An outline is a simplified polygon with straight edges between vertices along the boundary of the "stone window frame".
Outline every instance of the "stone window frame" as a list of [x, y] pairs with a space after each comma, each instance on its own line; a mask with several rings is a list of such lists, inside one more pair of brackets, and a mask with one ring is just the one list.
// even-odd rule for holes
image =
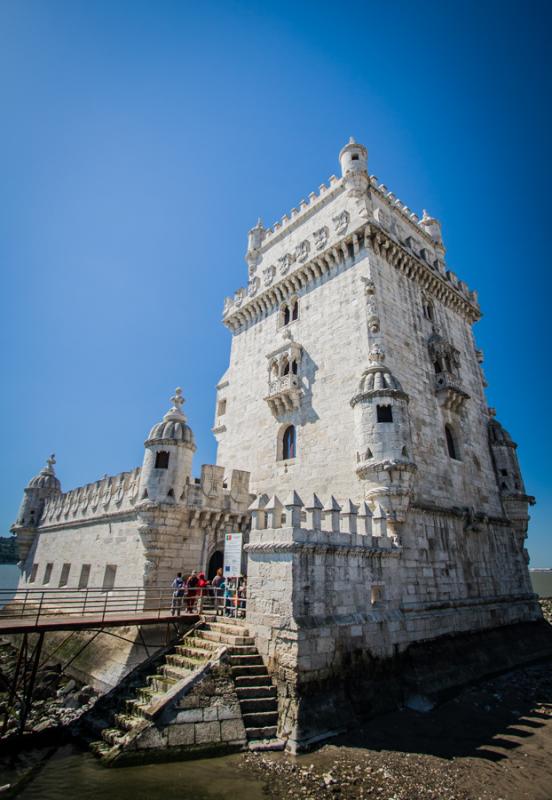
[[62, 565], [58, 585], [59, 589], [60, 588], [67, 586], [69, 581], [69, 577], [71, 570], [71, 563], [65, 561]]
[[[298, 448], [297, 446], [298, 442], [298, 430], [296, 425], [291, 422], [286, 422], [281, 425], [278, 431], [276, 460], [280, 463], [293, 463], [296, 461]], [[294, 455], [289, 457], [284, 457], [284, 437], [289, 428], [293, 428], [294, 432]]]
[[458, 433], [454, 425], [448, 422], [444, 424], [445, 436], [446, 452], [450, 460], [460, 463], [462, 462], [462, 453], [459, 441]]
[[[294, 294], [287, 298], [280, 304], [278, 319], [278, 328], [286, 328], [294, 322], [298, 321], [299, 317], [299, 298], [297, 294]], [[286, 320], [286, 311], [288, 315]]]

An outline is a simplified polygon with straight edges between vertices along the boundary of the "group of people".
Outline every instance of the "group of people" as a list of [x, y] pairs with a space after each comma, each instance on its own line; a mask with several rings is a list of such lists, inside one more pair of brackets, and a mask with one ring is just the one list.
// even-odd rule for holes
[[224, 579], [223, 569], [219, 567], [212, 581], [207, 580], [204, 572], [197, 572], [193, 570], [189, 576], [185, 579], [180, 571], [172, 582], [172, 595], [171, 614], [180, 616], [184, 604], [187, 613], [197, 613], [205, 604], [205, 600], [210, 600], [216, 614], [237, 617], [245, 617], [246, 593], [246, 577]]

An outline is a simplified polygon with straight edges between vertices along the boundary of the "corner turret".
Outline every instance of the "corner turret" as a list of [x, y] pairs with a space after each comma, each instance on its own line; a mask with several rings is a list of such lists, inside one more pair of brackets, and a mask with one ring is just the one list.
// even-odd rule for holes
[[255, 227], [250, 230], [248, 236], [248, 249], [245, 258], [248, 265], [249, 277], [252, 278], [256, 270], [257, 266], [261, 259], [260, 249], [266, 233], [262, 220], [259, 218]]
[[357, 476], [366, 483], [365, 497], [371, 505], [379, 503], [385, 511], [390, 526], [403, 522], [409, 505], [414, 474], [417, 468], [411, 456], [412, 445], [408, 407], [409, 397], [384, 363], [385, 355], [380, 345], [375, 345], [369, 355], [370, 365], [362, 375], [358, 391], [350, 401], [354, 410], [357, 447]]
[[182, 503], [184, 489], [192, 474], [192, 461], [196, 447], [192, 430], [187, 424], [186, 418], [181, 408], [184, 402], [181, 389], [177, 388], [171, 400], [173, 406], [164, 416], [162, 421], [153, 426], [145, 443], [145, 453], [141, 473], [139, 497], [143, 501], [148, 500], [154, 503]]
[[21, 562], [25, 561], [36, 533], [36, 528], [39, 526], [45, 503], [48, 498], [61, 494], [61, 484], [55, 474], [54, 466], [56, 462], [55, 455], [52, 454], [39, 474], [31, 479], [24, 491], [24, 496], [20, 506], [16, 521], [10, 530], [16, 534], [19, 557]]
[[488, 425], [489, 435], [489, 446], [491, 451], [497, 482], [506, 516], [510, 519], [522, 540], [526, 538], [529, 518], [528, 506], [535, 503], [534, 497], [527, 495], [520, 469], [516, 451], [517, 445], [512, 439], [510, 435], [495, 418], [495, 409], [489, 409], [490, 420]]

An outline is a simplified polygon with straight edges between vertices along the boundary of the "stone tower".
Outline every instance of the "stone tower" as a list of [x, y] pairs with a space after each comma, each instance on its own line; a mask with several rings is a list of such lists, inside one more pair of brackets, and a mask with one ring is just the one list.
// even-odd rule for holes
[[145, 451], [140, 481], [140, 499], [156, 503], [166, 503], [177, 504], [185, 502], [185, 488], [191, 477], [193, 455], [196, 449], [193, 433], [181, 408], [184, 402], [181, 389], [177, 388], [174, 395], [171, 399], [172, 407], [164, 416], [162, 421], [153, 426], [145, 443]]
[[54, 453], [47, 460], [46, 464], [37, 476], [31, 479], [24, 491], [24, 496], [20, 506], [16, 521], [12, 529], [17, 535], [18, 552], [20, 561], [24, 563], [36, 535], [36, 530], [39, 525], [46, 500], [53, 498], [61, 494], [61, 484], [55, 473], [54, 466], [56, 462]]

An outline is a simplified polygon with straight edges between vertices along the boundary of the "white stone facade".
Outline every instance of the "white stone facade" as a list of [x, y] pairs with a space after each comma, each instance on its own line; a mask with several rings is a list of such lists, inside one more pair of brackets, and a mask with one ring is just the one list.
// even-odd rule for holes
[[167, 586], [176, 570], [205, 569], [226, 531], [253, 528], [248, 546], [248, 620], [263, 655], [280, 684], [282, 732], [301, 742], [301, 687], [347, 673], [351, 659], [390, 659], [418, 641], [539, 619], [540, 613], [530, 586], [525, 545], [530, 497], [526, 494], [512, 440], [486, 405], [481, 352], [477, 349], [471, 326], [481, 317], [476, 295], [447, 268], [440, 224], [425, 213], [420, 220], [367, 171], [367, 149], [351, 140], [340, 153], [341, 173], [268, 230], [260, 222], [248, 233], [247, 284], [224, 302], [224, 324], [233, 332], [229, 367], [217, 386], [214, 431], [218, 444], [217, 465], [204, 466], [199, 480], [191, 478], [194, 438], [184, 416], [180, 390], [172, 397], [173, 407], [149, 434], [142, 468], [63, 494], [50, 464], [28, 485], [16, 526], [22, 561], [22, 586], [41, 586], [42, 569], [52, 562], [51, 585], [58, 583], [64, 563], [71, 562], [68, 585], [78, 587], [81, 564], [90, 564], [90, 585], [101, 585], [107, 564], [117, 565], [117, 585]]

